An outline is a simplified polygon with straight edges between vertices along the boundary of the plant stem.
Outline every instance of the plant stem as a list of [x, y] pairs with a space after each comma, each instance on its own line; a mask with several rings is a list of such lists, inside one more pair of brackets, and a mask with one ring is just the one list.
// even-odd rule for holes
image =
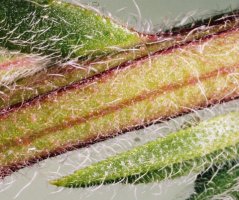
[[[89, 78], [76, 82], [50, 92], [42, 95], [2, 111], [0, 115], [0, 156], [0, 175], [4, 176], [20, 168], [38, 160], [59, 154], [72, 149], [90, 144], [112, 136], [188, 112], [194, 109], [208, 106], [212, 104], [238, 97], [239, 93], [238, 81], [239, 63], [238, 51], [239, 47], [239, 32], [236, 28], [238, 24], [236, 18], [228, 23], [212, 28], [218, 30], [215, 35], [207, 34], [211, 29], [207, 32], [199, 32], [196, 36], [200, 38], [194, 41], [185, 39], [185, 43], [157, 51], [151, 55], [138, 58], [130, 62], [126, 62]], [[186, 38], [191, 37], [188, 33]]]
[[[238, 48], [239, 33], [237, 16], [216, 22], [213, 26], [199, 31], [178, 30], [169, 42], [150, 44], [146, 45], [146, 49], [139, 47], [139, 53], [128, 51], [102, 58], [98, 61], [88, 64], [96, 69], [96, 75], [79, 70], [75, 70], [70, 66], [63, 69], [51, 67], [47, 73], [40, 72], [33, 76], [21, 79], [22, 83], [18, 89], [9, 95], [3, 91], [10, 101], [7, 105], [18, 104], [2, 110], [0, 114], [0, 175], [4, 176], [20, 168], [38, 160], [59, 154], [77, 147], [84, 146], [121, 133], [137, 128], [199, 108], [239, 96], [238, 79], [239, 65]], [[46, 8], [25, 0], [20, 6], [19, 16], [15, 19], [20, 20], [20, 15], [26, 13], [27, 6], [30, 2], [30, 9], [39, 9]], [[50, 79], [43, 77], [54, 73], [60, 70], [66, 79], [62, 78]], [[14, 0], [2, 4], [6, 7], [19, 5]], [[26, 87], [31, 88], [32, 81], [35, 85], [31, 92], [21, 93]], [[58, 4], [66, 9], [80, 9], [67, 4]], [[31, 100], [20, 102], [21, 96], [24, 101], [39, 94], [44, 94]], [[47, 9], [58, 5], [52, 0]], [[110, 66], [108, 70], [102, 62], [108, 61]], [[116, 61], [112, 58], [123, 58]], [[51, 91], [55, 86], [56, 90]], [[145, 56], [148, 51], [149, 55]], [[90, 76], [89, 78], [81, 79]]]
[[[0, 87], [0, 109], [6, 108], [33, 98], [37, 96], [67, 85], [93, 76], [107, 70], [118, 67], [127, 63], [134, 62], [134, 60], [151, 55], [158, 51], [165, 51], [169, 48], [172, 48], [192, 41], [228, 30], [236, 28], [238, 26], [237, 11], [231, 13], [223, 14], [199, 21], [193, 24], [189, 24], [185, 26], [174, 29], [170, 32], [163, 32], [157, 35], [147, 36], [148, 38], [153, 37], [154, 42], [143, 43], [135, 46], [129, 49], [125, 49], [110, 53], [108, 55], [99, 57], [95, 59], [89, 58], [87, 60], [77, 61], [72, 61], [62, 64], [56, 64], [50, 67], [44, 64], [43, 63], [44, 69], [37, 73], [33, 73], [33, 75], [23, 77], [19, 80], [15, 79], [13, 84], [5, 84]], [[9, 64], [5, 62], [0, 60], [1, 65], [6, 65]], [[22, 68], [16, 70], [21, 74], [26, 74], [21, 72]]]
[[216, 117], [207, 121], [201, 122], [197, 126], [188, 128], [171, 134], [164, 138], [153, 141], [141, 146], [94, 164], [88, 167], [79, 170], [68, 176], [52, 181], [50, 182], [56, 186], [73, 187], [86, 187], [96, 185], [111, 183], [124, 180], [126, 182], [137, 183], [137, 181], [146, 176], [146, 180], [153, 174], [156, 179], [154, 180], [162, 180], [167, 178], [171, 178], [187, 174], [192, 171], [199, 172], [215, 163], [220, 163], [225, 162], [225, 159], [232, 159], [237, 158], [239, 149], [239, 112], [230, 113]]
[[[21, 54], [17, 52], [10, 52], [4, 49], [0, 49], [0, 88], [2, 88], [0, 97], [1, 99], [0, 101], [4, 102], [0, 107], [0, 109], [2, 105], [2, 108], [8, 106], [10, 101], [12, 100], [9, 100], [5, 99], [10, 97], [11, 91], [15, 93], [17, 89], [16, 86], [16, 82], [24, 77], [28, 77], [31, 76], [36, 73], [43, 70], [48, 64], [48, 59], [35, 55], [31, 55]], [[8, 95], [3, 88], [8, 88]], [[18, 99], [19, 97], [19, 102], [23, 100], [19, 94]]]

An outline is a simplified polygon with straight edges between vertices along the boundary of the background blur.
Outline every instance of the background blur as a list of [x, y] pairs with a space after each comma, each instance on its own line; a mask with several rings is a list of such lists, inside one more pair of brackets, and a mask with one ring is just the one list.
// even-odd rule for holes
[[[123, 23], [135, 27], [139, 30], [144, 31], [155, 29], [153, 30], [156, 31], [163, 28], [164, 26], [173, 25], [180, 23], [180, 22], [185, 23], [197, 18], [206, 17], [215, 13], [239, 7], [239, 0], [174, 0], [81, 0], [80, 2], [96, 7], [100, 8], [111, 13], [113, 17], [117, 18]], [[72, 2], [79, 2], [79, 0], [66, 0]]]
[[[160, 184], [154, 184], [134, 186], [117, 184], [98, 188], [82, 189], [59, 189], [48, 184], [48, 180], [57, 177], [73, 172], [75, 170], [121, 151], [124, 151], [138, 145], [166, 134], [178, 128], [191, 115], [189, 115], [158, 125], [154, 125], [143, 130], [132, 132], [92, 146], [91, 147], [67, 153], [58, 157], [46, 160], [29, 168], [23, 169], [0, 182], [0, 200], [7, 200], [13, 199], [22, 200], [77, 200], [81, 199], [88, 200], [129, 200], [133, 199], [144, 200], [154, 200], [158, 199], [163, 200], [176, 200], [185, 199], [189, 194], [193, 192], [193, 183], [195, 178], [195, 174], [172, 181], [166, 181]], [[184, 24], [196, 19], [209, 16], [222, 11], [239, 8], [239, 0], [143, 0], [67, 0], [73, 2], [86, 4], [100, 9], [103, 13], [107, 14], [111, 13], [112, 16], [122, 23], [130, 27], [133, 27], [140, 31], [149, 32], [156, 32], [171, 26]], [[217, 106], [211, 110], [206, 109], [197, 113], [203, 118], [207, 118], [218, 113], [223, 113], [229, 110], [239, 109], [239, 102], [235, 101], [225, 105]], [[136, 136], [139, 139], [135, 140]]]

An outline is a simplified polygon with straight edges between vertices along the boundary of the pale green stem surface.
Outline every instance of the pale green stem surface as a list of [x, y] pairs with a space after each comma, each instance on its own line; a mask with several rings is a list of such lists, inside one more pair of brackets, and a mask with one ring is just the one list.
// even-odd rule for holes
[[192, 43], [165, 53], [158, 54], [130, 64], [126, 67], [102, 74], [97, 78], [64, 90], [51, 93], [42, 98], [38, 98], [31, 102], [26, 103], [1, 116], [0, 121], [1, 142], [0, 149], [0, 168], [22, 163], [26, 163], [29, 159], [48, 156], [50, 152], [63, 152], [69, 148], [79, 144], [83, 145], [99, 141], [103, 138], [112, 136], [135, 127], [180, 114], [229, 98], [237, 97], [239, 93], [238, 80], [239, 65], [238, 48], [239, 31], [231, 31], [197, 43]]
[[[179, 34], [173, 35], [163, 35], [159, 36], [157, 41], [153, 42], [146, 41], [141, 44], [135, 46], [131, 46], [131, 48], [121, 49], [118, 48], [117, 52], [112, 52], [105, 56], [101, 56], [95, 59], [90, 57], [86, 60], [80, 61], [73, 61], [63, 64], [54, 65], [46, 68], [45, 63], [40, 62], [37, 66], [42, 65], [43, 70], [38, 73], [26, 74], [23, 68], [18, 66], [18, 69], [10, 68], [12, 69], [2, 72], [0, 70], [0, 75], [12, 74], [12, 71], [16, 71], [15, 74], [23, 74], [25, 77], [18, 80], [16, 75], [15, 82], [13, 84], [1, 85], [0, 90], [0, 109], [6, 108], [13, 105], [35, 97], [36, 96], [81, 80], [87, 78], [91, 77], [104, 71], [118, 66], [126, 62], [130, 62], [141, 57], [150, 55], [158, 51], [198, 39], [230, 29], [236, 28], [238, 26], [238, 22], [237, 18], [227, 20], [226, 23], [221, 23], [211, 26], [210, 24], [220, 17], [217, 16], [213, 19], [200, 22], [209, 26], [202, 29], [195, 29], [194, 31], [188, 30]], [[32, 72], [28, 70], [33, 68], [29, 65], [27, 71]], [[6, 55], [0, 55], [2, 59]], [[8, 77], [4, 77], [4, 81], [8, 79]], [[192, 27], [192, 25], [187, 25], [187, 27]], [[4, 63], [4, 58], [0, 63]], [[181, 27], [183, 30], [185, 27]]]
[[[1, 102], [5, 102], [0, 106], [0, 108], [7, 107], [12, 100], [9, 99], [12, 92], [16, 93], [17, 91], [17, 81], [21, 80], [25, 77], [28, 77], [34, 75], [38, 72], [46, 70], [44, 69], [48, 66], [49, 62], [49, 61], [46, 57], [29, 54], [22, 54], [18, 52], [12, 51], [8, 51], [5, 49], [0, 49], [0, 96]], [[23, 101], [23, 94], [18, 93], [18, 103]], [[10, 93], [6, 93], [5, 91], [6, 90]], [[27, 85], [25, 85], [25, 88], [27, 88]]]

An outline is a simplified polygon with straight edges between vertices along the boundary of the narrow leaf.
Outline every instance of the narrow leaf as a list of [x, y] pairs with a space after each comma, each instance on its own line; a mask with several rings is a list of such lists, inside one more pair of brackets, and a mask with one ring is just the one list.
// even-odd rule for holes
[[161, 180], [187, 174], [191, 171], [200, 171], [208, 167], [214, 163], [222, 163], [226, 159], [232, 159], [237, 157], [239, 149], [239, 112], [219, 116], [207, 121], [202, 122], [197, 126], [188, 128], [171, 134], [164, 138], [159, 139], [115, 156], [94, 164], [88, 167], [79, 170], [68, 176], [52, 181], [51, 183], [57, 186], [72, 187], [84, 187], [109, 183], [125, 180], [131, 182], [133, 177], [135, 182], [141, 178], [143, 178], [152, 172], [156, 176], [157, 180]]

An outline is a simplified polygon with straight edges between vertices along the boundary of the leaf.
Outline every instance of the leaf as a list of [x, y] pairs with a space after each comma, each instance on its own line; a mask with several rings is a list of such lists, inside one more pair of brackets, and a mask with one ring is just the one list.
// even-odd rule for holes
[[214, 166], [212, 167], [206, 171], [201, 173], [198, 177], [195, 184], [195, 194], [194, 194], [187, 200], [197, 200], [218, 199], [238, 199], [239, 197], [238, 189], [239, 171], [238, 164], [238, 160], [234, 160], [236, 161], [231, 161], [223, 163], [221, 166]]
[[134, 31], [131, 31], [124, 27], [114, 22], [109, 17], [105, 17], [98, 13], [90, 9], [57, 0], [45, 0], [47, 1], [37, 0], [32, 1], [24, 0], [9, 0], [5, 1], [1, 0], [0, 21], [0, 45], [9, 49], [18, 50], [27, 53], [37, 53], [46, 55], [51, 57], [58, 58], [63, 57], [68, 58], [83, 57], [87, 55], [95, 55], [109, 52], [114, 50], [115, 47], [122, 48], [130, 47], [140, 43], [146, 39]]
[[148, 175], [155, 175], [156, 180], [161, 180], [187, 174], [192, 171], [199, 172], [213, 164], [217, 164], [225, 162], [225, 158], [230, 160], [237, 158], [239, 147], [239, 112], [234, 112], [222, 115], [200, 123], [197, 126], [188, 128], [171, 134], [164, 138], [161, 138], [136, 148], [99, 162], [77, 171], [72, 174], [56, 180], [51, 181], [51, 183], [57, 186], [70, 187], [85, 187], [122, 181], [134, 183], [146, 176], [146, 181]]

